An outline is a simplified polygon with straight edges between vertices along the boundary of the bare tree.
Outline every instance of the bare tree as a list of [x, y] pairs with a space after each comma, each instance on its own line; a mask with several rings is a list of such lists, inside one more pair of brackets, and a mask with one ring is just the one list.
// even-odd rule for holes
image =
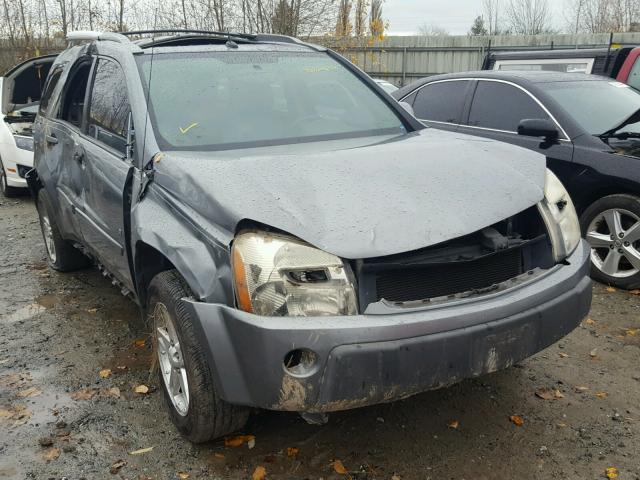
[[551, 31], [550, 22], [550, 13], [547, 0], [509, 0], [506, 10], [506, 15], [509, 29], [512, 33], [522, 35], [535, 35]]
[[335, 35], [338, 37], [347, 37], [351, 35], [352, 31], [352, 26], [351, 22], [350, 17], [352, 6], [351, 0], [339, 0], [338, 8], [338, 12], [335, 30]]
[[424, 36], [432, 36], [441, 37], [448, 36], [449, 32], [445, 29], [441, 27], [431, 23], [423, 23], [418, 27], [418, 31], [419, 35]]
[[640, 0], [573, 0], [567, 3], [566, 17], [572, 28], [575, 33], [583, 32], [590, 33], [619, 32], [625, 32], [635, 30], [640, 22]]
[[488, 35], [498, 35], [500, 32], [500, 0], [483, 0], [483, 17], [487, 31]]

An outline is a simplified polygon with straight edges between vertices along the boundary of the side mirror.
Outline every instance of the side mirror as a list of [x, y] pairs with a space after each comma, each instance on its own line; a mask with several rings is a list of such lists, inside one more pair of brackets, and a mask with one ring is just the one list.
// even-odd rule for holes
[[547, 142], [551, 142], [557, 140], [559, 136], [558, 130], [555, 124], [551, 121], [547, 119], [524, 119], [520, 121], [517, 130], [518, 134], [521, 135], [537, 137], [543, 137]]
[[399, 106], [401, 106], [409, 113], [413, 116], [415, 116], [415, 113], [412, 107], [409, 103], [402, 101], [398, 103], [401, 105]]

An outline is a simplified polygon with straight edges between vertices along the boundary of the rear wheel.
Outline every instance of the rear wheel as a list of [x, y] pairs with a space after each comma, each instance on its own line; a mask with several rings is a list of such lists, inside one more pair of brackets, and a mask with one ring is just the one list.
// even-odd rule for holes
[[14, 187], [8, 186], [6, 172], [1, 160], [0, 161], [0, 190], [5, 197], [9, 198], [17, 196], [20, 192], [20, 189]]
[[180, 275], [174, 269], [157, 274], [150, 283], [148, 295], [149, 301], [148, 307], [149, 323], [153, 329], [154, 347], [158, 359], [159, 377], [172, 422], [186, 438], [195, 443], [206, 442], [234, 431], [243, 427], [248, 419], [249, 408], [232, 405], [219, 398], [215, 390], [211, 369], [204, 351], [194, 329], [195, 320], [180, 299], [193, 296], [188, 287]]
[[632, 195], [622, 194], [617, 194], [604, 197], [595, 202], [585, 210], [581, 217], [581, 225], [584, 235], [591, 247], [591, 274], [593, 278], [603, 283], [614, 285], [620, 288], [631, 289], [640, 287], [640, 198]]
[[51, 203], [44, 189], [39, 189], [37, 197], [37, 207], [41, 229], [46, 250], [48, 263], [54, 269], [60, 271], [70, 271], [85, 267], [89, 265], [90, 261], [84, 254], [74, 247], [72, 243], [62, 238], [54, 217], [52, 214], [53, 210]]

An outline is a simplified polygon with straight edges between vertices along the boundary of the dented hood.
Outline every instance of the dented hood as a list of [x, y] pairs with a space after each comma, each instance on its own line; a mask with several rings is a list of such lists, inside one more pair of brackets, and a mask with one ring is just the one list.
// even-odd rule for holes
[[344, 258], [354, 259], [388, 255], [419, 249], [474, 232], [533, 206], [542, 199], [545, 177], [545, 157], [515, 146], [484, 139], [432, 129], [428, 129], [397, 139], [375, 144], [362, 140], [356, 146], [353, 141], [329, 142], [250, 150], [217, 152], [170, 152], [156, 166], [156, 183], [215, 224], [233, 233], [241, 220], [248, 219], [275, 227], [298, 237], [319, 248]]

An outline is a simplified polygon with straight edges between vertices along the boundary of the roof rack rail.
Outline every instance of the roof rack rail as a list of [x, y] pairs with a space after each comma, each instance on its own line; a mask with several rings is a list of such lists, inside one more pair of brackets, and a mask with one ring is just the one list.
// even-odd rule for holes
[[256, 39], [257, 34], [251, 34], [235, 32], [226, 32], [191, 29], [152, 29], [150, 30], [139, 30], [122, 32], [118, 32], [119, 35], [128, 36], [165, 33], [182, 33], [203, 34], [214, 35], [224, 37], [229, 37], [244, 38], [250, 40]]
[[67, 34], [66, 38], [69, 42], [74, 43], [96, 41], [113, 41], [119, 43], [130, 43], [128, 38], [118, 33], [110, 32], [86, 31], [72, 31]]

